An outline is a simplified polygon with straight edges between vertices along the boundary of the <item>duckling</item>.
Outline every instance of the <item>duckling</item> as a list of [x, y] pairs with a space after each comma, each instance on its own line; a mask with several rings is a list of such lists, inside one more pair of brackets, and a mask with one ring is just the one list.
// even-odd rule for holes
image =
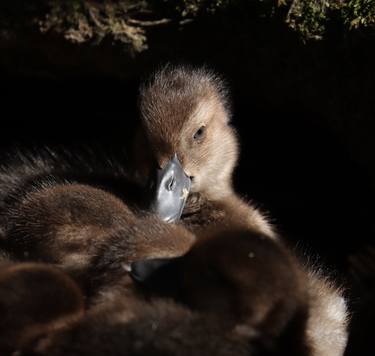
[[[115, 277], [115, 270], [119, 270], [126, 276], [130, 270], [132, 262], [140, 260], [181, 256], [187, 252], [195, 239], [194, 235], [178, 224], [167, 224], [154, 215], [140, 212], [135, 213], [121, 200], [109, 192], [83, 184], [65, 183], [52, 184], [32, 189], [12, 203], [12, 207], [7, 213], [6, 238], [3, 242], [3, 248], [15, 261], [37, 261], [52, 264], [66, 271], [84, 287], [90, 289], [91, 281], [95, 274], [99, 274], [104, 285], [103, 276], [106, 276], [106, 285]], [[121, 259], [115, 259], [110, 257], [121, 255]]]
[[[180, 291], [182, 299], [178, 298], [173, 301], [166, 298], [152, 297], [149, 302], [136, 298], [124, 299], [120, 294], [108, 302], [96, 306], [88, 311], [87, 315], [70, 328], [49, 334], [36, 349], [43, 355], [115, 355], [199, 355], [206, 356], [213, 353], [219, 355], [310, 355], [306, 332], [306, 324], [308, 301], [305, 280], [296, 260], [280, 242], [276, 243], [264, 235], [243, 230], [220, 230], [215, 231], [198, 241], [187, 255], [173, 262], [179, 263], [178, 272], [169, 283], [173, 283]], [[170, 277], [171, 265], [166, 265], [158, 270], [159, 278]]]
[[[186, 199], [181, 199], [181, 204], [186, 203], [182, 211], [181, 222], [198, 236], [204, 236], [207, 227], [227, 221], [246, 225], [249, 230], [258, 232], [277, 240], [277, 235], [265, 216], [250, 204], [246, 204], [234, 191], [232, 184], [232, 174], [237, 160], [239, 148], [236, 131], [230, 125], [231, 115], [227, 97], [227, 90], [221, 79], [209, 70], [179, 66], [175, 67], [167, 66], [156, 72], [140, 89], [140, 127], [134, 143], [135, 152], [140, 153], [139, 146], [150, 149], [137, 156], [138, 168], [134, 169], [137, 178], [153, 176], [153, 167], [159, 167], [159, 175], [171, 175], [170, 170], [166, 169], [171, 161], [176, 163], [174, 170], [179, 168], [191, 181], [191, 192]], [[311, 301], [309, 305], [308, 332], [315, 355], [343, 355], [347, 337], [347, 315], [346, 304], [341, 291], [320, 273], [316, 273], [311, 267], [306, 274], [308, 294]], [[154, 210], [168, 221], [168, 214], [164, 214], [165, 209], [159, 205], [165, 186], [157, 183], [155, 197]], [[181, 206], [176, 203], [176, 211], [181, 210]], [[158, 176], [158, 183], [164, 181]]]
[[[274, 238], [275, 234], [266, 219], [253, 205], [247, 204], [235, 194], [232, 184], [232, 174], [238, 158], [239, 146], [236, 131], [230, 124], [231, 115], [227, 95], [227, 90], [221, 79], [211, 71], [202, 68], [176, 67], [167, 66], [154, 74], [140, 89], [140, 126], [134, 142], [135, 162], [134, 174], [136, 180], [146, 185], [147, 178], [154, 175], [152, 167], [158, 167], [163, 176], [171, 175], [171, 170], [177, 175], [188, 177], [191, 181], [191, 187], [184, 183], [186, 190], [192, 189], [182, 213], [182, 221], [194, 231], [215, 221], [222, 219], [226, 212], [235, 209], [236, 216], [241, 215], [251, 227]], [[164, 217], [163, 207], [158, 206], [164, 196], [159, 193], [164, 190], [163, 179], [158, 179], [156, 190], [154, 210]], [[166, 169], [171, 162], [175, 162], [171, 169]], [[181, 209], [177, 201], [175, 211]], [[180, 199], [182, 205], [185, 199]]]
[[244, 227], [211, 228], [204, 238], [199, 239], [185, 256], [175, 259], [172, 265], [165, 265], [144, 281], [150, 292], [159, 295], [171, 297], [187, 306], [194, 311], [207, 315], [235, 337], [247, 337], [269, 352], [280, 354], [310, 355], [309, 336], [306, 328], [309, 311], [309, 300], [305, 273], [295, 257], [281, 242], [269, 239], [266, 235], [246, 229], [245, 224]]
[[0, 267], [0, 309], [1, 313], [0, 330], [0, 354], [5, 355], [10, 355], [22, 348], [32, 340], [42, 335], [48, 330], [57, 330], [83, 317], [83, 296], [77, 285], [66, 274], [51, 266], [35, 263], [15, 263], [3, 261]]

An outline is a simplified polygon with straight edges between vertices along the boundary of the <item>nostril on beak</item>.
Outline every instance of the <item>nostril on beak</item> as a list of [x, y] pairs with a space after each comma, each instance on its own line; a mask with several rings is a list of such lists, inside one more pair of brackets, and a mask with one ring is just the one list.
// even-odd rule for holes
[[176, 185], [176, 180], [174, 176], [171, 177], [171, 178], [167, 180], [166, 185], [166, 189], [169, 191], [173, 191], [175, 189]]

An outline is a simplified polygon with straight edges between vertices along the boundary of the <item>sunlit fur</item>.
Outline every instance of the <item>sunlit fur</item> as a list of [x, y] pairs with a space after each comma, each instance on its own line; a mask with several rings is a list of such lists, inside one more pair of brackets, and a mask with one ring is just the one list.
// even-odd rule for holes
[[[163, 167], [165, 163], [176, 153], [187, 175], [193, 176], [192, 192], [200, 192], [212, 199], [218, 199], [226, 196], [232, 192], [232, 173], [238, 157], [238, 145], [235, 131], [229, 124], [230, 113], [226, 99], [226, 90], [221, 80], [215, 74], [203, 69], [193, 70], [186, 67], [173, 68], [168, 66], [155, 74], [149, 82], [144, 85], [141, 91], [140, 102], [141, 116], [146, 135], [151, 145], [153, 154], [159, 166]], [[201, 126], [205, 127], [205, 134], [201, 140], [194, 140], [193, 136]]]
[[[249, 226], [274, 238], [274, 232], [267, 220], [252, 204], [247, 204], [234, 192], [232, 182], [232, 175], [238, 159], [239, 149], [236, 131], [230, 124], [231, 115], [226, 86], [221, 78], [209, 70], [202, 68], [195, 69], [190, 67], [168, 65], [162, 69], [158, 71], [141, 87], [140, 98], [141, 129], [136, 136], [135, 143], [138, 178], [148, 176], [154, 166], [162, 167], [175, 153], [181, 162], [186, 174], [192, 177], [192, 189], [186, 205], [182, 219], [185, 225], [195, 230], [222, 218], [235, 207], [237, 215], [242, 215], [246, 217]], [[205, 131], [201, 139], [195, 140], [194, 135], [203, 126]]]
[[336, 287], [335, 284], [322, 274], [322, 272], [311, 270], [307, 271], [308, 290], [310, 305], [310, 313], [308, 321], [308, 336], [312, 350], [314, 355], [335, 356], [339, 356], [344, 354], [348, 339], [348, 333], [347, 329], [349, 320], [346, 302], [342, 294], [342, 290]]

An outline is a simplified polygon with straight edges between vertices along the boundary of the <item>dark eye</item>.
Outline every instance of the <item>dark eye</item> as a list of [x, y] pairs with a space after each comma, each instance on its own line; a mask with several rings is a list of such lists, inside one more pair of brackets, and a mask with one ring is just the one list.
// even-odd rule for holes
[[200, 140], [204, 137], [205, 131], [205, 126], [201, 126], [196, 132], [193, 137], [194, 140]]

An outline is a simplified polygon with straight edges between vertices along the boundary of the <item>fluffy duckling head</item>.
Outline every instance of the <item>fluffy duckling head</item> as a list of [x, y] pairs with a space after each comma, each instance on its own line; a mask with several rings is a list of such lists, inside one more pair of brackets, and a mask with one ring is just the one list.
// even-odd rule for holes
[[223, 82], [215, 73], [203, 68], [196, 69], [182, 66], [175, 67], [167, 66], [157, 72], [142, 86], [140, 96], [140, 105], [141, 121], [143, 130], [140, 134], [146, 141], [151, 150], [150, 155], [144, 161], [150, 168], [150, 159], [160, 168], [164, 168], [170, 160], [176, 157], [185, 173], [191, 180], [191, 191], [201, 193], [212, 199], [218, 199], [231, 192], [231, 178], [238, 154], [238, 146], [235, 131], [230, 125], [230, 114], [227, 96], [227, 91]]

